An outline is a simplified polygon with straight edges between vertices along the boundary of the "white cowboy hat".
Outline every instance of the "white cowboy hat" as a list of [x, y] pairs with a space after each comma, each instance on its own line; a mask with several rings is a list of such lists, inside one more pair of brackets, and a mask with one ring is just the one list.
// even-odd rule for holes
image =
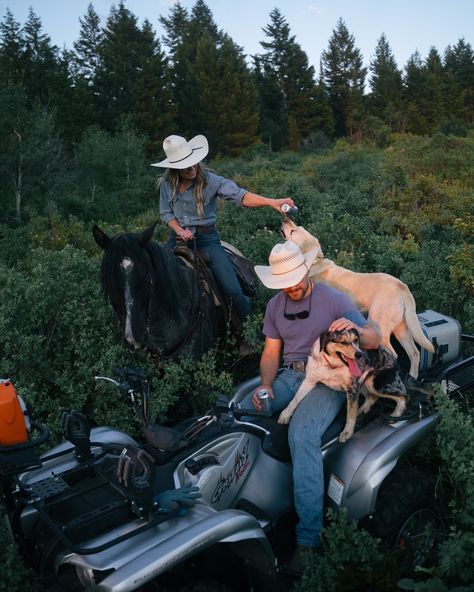
[[256, 265], [254, 269], [257, 275], [264, 285], [271, 289], [280, 289], [292, 287], [301, 281], [310, 268], [317, 254], [317, 248], [311, 250], [304, 255], [298, 246], [289, 240], [282, 244], [280, 243], [274, 246], [269, 256], [269, 266], [264, 266]]
[[197, 135], [188, 142], [185, 138], [175, 135], [169, 135], [163, 142], [163, 148], [167, 158], [160, 162], [151, 164], [151, 166], [178, 169], [184, 169], [193, 166], [205, 158], [209, 150], [208, 142], [205, 136], [201, 135]]

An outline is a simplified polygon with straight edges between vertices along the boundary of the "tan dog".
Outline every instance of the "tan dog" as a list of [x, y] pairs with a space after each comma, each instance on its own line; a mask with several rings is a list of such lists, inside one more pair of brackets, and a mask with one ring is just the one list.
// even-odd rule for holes
[[[359, 335], [357, 329], [338, 331], [325, 331], [313, 346], [307, 362], [305, 377], [294, 397], [287, 407], [280, 414], [278, 422], [282, 424], [288, 424], [296, 408], [301, 401], [318, 382], [336, 390], [345, 390], [347, 399], [347, 409], [346, 424], [338, 439], [342, 442], [347, 441], [353, 434], [358, 413], [367, 413], [379, 396], [396, 400], [396, 407], [391, 417], [399, 417], [404, 413], [408, 398], [407, 392], [399, 374], [395, 357], [387, 349], [380, 347], [374, 350], [361, 350]], [[358, 408], [359, 392], [365, 396], [365, 401], [360, 409]]]
[[318, 247], [318, 254], [310, 270], [310, 278], [331, 286], [349, 295], [359, 309], [368, 312], [368, 317], [379, 325], [381, 332], [381, 344], [397, 358], [397, 355], [390, 342], [390, 335], [394, 335], [406, 352], [410, 361], [410, 375], [415, 381], [418, 377], [420, 354], [414, 342], [430, 352], [434, 352], [434, 346], [423, 334], [416, 312], [415, 300], [408, 287], [395, 277], [384, 273], [357, 273], [336, 265], [332, 260], [324, 257], [319, 241], [301, 226], [297, 226], [287, 217], [282, 224], [282, 231], [286, 239], [296, 243], [304, 253]]

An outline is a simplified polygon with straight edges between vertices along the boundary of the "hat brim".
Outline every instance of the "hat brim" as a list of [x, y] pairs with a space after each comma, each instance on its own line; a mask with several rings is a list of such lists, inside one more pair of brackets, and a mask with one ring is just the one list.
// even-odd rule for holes
[[262, 266], [258, 265], [254, 266], [255, 273], [266, 287], [272, 289], [280, 289], [289, 288], [299, 283], [304, 277], [309, 270], [315, 259], [319, 249], [315, 248], [304, 254], [304, 264], [300, 266], [296, 269], [284, 274], [276, 275], [272, 273], [270, 266]]
[[157, 163], [152, 163], [151, 166], [165, 168], [179, 169], [180, 170], [193, 166], [203, 160], [207, 155], [209, 151], [209, 145], [206, 137], [202, 135], [197, 135], [188, 142], [189, 147], [191, 148], [192, 152], [188, 157], [177, 162], [171, 162], [167, 159]]

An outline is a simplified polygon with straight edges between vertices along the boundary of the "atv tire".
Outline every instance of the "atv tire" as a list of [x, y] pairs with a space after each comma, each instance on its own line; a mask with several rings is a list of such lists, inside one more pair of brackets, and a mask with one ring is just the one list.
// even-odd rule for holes
[[431, 475], [408, 467], [401, 466], [394, 469], [383, 482], [378, 493], [375, 512], [370, 521], [366, 526], [371, 533], [400, 554], [400, 563], [406, 569], [412, 569], [417, 565], [423, 566], [428, 564], [434, 551], [436, 540], [436, 516], [430, 507], [434, 501], [434, 481]]

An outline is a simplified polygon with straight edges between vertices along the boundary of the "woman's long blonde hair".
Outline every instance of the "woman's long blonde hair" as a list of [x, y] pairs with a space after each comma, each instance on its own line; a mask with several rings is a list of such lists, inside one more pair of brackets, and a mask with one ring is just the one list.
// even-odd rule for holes
[[[199, 163], [196, 165], [197, 169], [197, 173], [194, 182], [194, 195], [197, 207], [198, 214], [200, 218], [204, 218], [204, 188], [206, 185], [206, 180], [204, 174], [204, 170]], [[180, 181], [179, 169], [174, 169], [168, 168], [163, 176], [159, 177], [157, 181], [157, 188], [160, 188], [161, 183], [165, 182], [169, 182], [172, 192], [172, 200], [173, 204], [177, 195], [178, 186]]]

